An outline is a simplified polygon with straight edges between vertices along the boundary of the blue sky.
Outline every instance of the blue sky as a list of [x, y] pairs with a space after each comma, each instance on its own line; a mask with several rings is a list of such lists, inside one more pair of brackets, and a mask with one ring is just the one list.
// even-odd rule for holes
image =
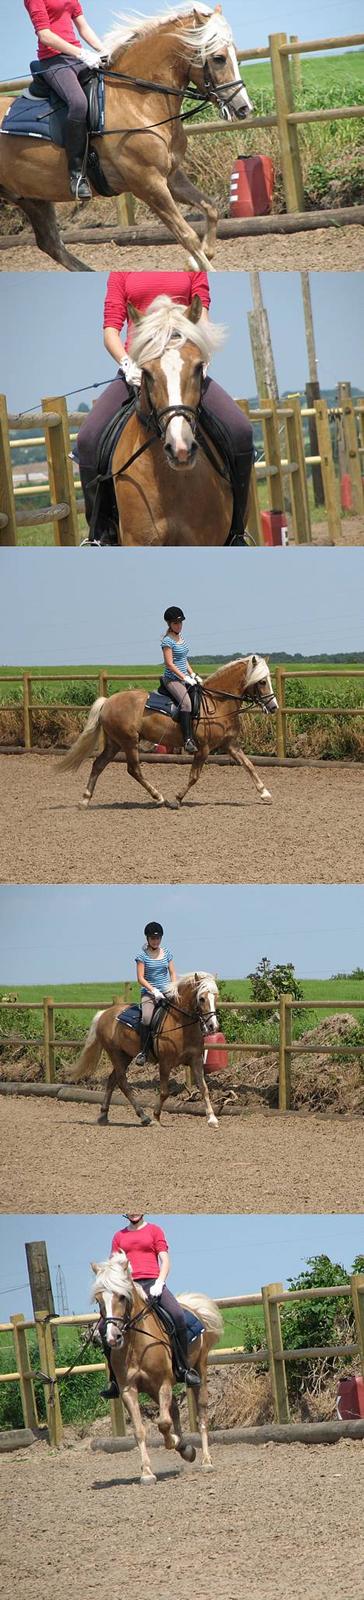
[[341, 970], [349, 972], [362, 963], [362, 933], [364, 922], [364, 889], [361, 885], [344, 886], [266, 885], [262, 886], [216, 885], [160, 886], [117, 885], [33, 886], [22, 885], [0, 888], [0, 986], [40, 983], [48, 990], [57, 983], [92, 982], [102, 983], [135, 979], [135, 956], [141, 946], [144, 924], [153, 917], [161, 921], [179, 972], [192, 969], [211, 970], [223, 978], [245, 977], [265, 954], [272, 962], [292, 960], [300, 977], [328, 977]]
[[[4, 274], [1, 286], [0, 366], [2, 391], [7, 393], [8, 410], [17, 411], [38, 407], [41, 398], [80, 389], [80, 395], [69, 402], [76, 407], [82, 398], [90, 405], [94, 396], [86, 391], [88, 385], [110, 381], [117, 370], [103, 343], [103, 307], [107, 277], [105, 272], [87, 275], [51, 273]], [[320, 387], [332, 387], [348, 379], [360, 389], [363, 385], [363, 341], [359, 334], [362, 323], [362, 274], [352, 273], [349, 294], [347, 273], [312, 273], [310, 279]], [[256, 394], [247, 314], [252, 307], [249, 273], [211, 273], [211, 317], [228, 329], [226, 344], [213, 360], [210, 373], [235, 396], [242, 398]], [[261, 273], [263, 297], [269, 320], [280, 393], [302, 391], [308, 378], [300, 277], [299, 273]], [[14, 362], [14, 327], [22, 360]], [[168, 252], [164, 263], [168, 271]]]
[[[364, 1251], [363, 1217], [356, 1215], [164, 1215], [149, 1217], [164, 1228], [172, 1259], [170, 1286], [176, 1292], [200, 1290], [216, 1297], [259, 1292], [263, 1284], [274, 1280], [287, 1285], [287, 1278], [299, 1274], [309, 1256], [325, 1252], [335, 1262], [350, 1270], [356, 1255]], [[57, 1265], [61, 1264], [65, 1277], [70, 1312], [88, 1311], [91, 1276], [89, 1265], [91, 1259], [102, 1260], [108, 1255], [114, 1231], [124, 1223], [120, 1212], [100, 1217], [73, 1214], [56, 1216], [36, 1215], [10, 1215], [0, 1219], [0, 1321], [17, 1312], [31, 1316], [31, 1302], [27, 1282], [25, 1242], [46, 1240], [55, 1295]]]
[[251, 551], [200, 550], [80, 551], [45, 549], [2, 550], [0, 608], [1, 663], [5, 665], [159, 664], [164, 609], [172, 603], [181, 605], [186, 615], [185, 635], [192, 657], [202, 654], [289, 651], [305, 653], [346, 651], [354, 653], [362, 648], [364, 556], [363, 550], [310, 549]]
[[[223, 9], [233, 29], [237, 48], [241, 50], [266, 45], [269, 32], [294, 31], [301, 39], [324, 38], [329, 34], [336, 37], [343, 33], [344, 27], [348, 34], [358, 32], [362, 25], [361, 9], [358, 0], [347, 0], [344, 14], [341, 0], [296, 0], [293, 16], [290, 0], [262, 0], [258, 9], [254, 0], [244, 0], [244, 6], [237, 0], [225, 0]], [[9, 6], [3, 1], [2, 33], [3, 51], [3, 76], [26, 75], [30, 59], [36, 54], [33, 28], [23, 6], [23, 0], [12, 0]], [[87, 19], [101, 37], [112, 24], [115, 15], [122, 10], [122, 5], [112, 4], [110, 0], [85, 0], [84, 10]], [[151, 15], [163, 8], [160, 0], [143, 0], [140, 7], [144, 14]], [[125, 4], [124, 10], [132, 17], [134, 8]]]

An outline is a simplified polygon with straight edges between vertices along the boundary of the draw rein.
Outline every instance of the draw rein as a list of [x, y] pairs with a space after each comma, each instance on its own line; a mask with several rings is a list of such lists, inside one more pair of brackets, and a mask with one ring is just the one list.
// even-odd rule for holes
[[[180, 111], [155, 123], [136, 128], [101, 129], [98, 135], [93, 133], [92, 137], [104, 137], [121, 134], [134, 135], [140, 133], [148, 133], [160, 127], [178, 120], [182, 122], [194, 116], [210, 102], [215, 101], [219, 107], [225, 120], [231, 120], [229, 108], [243, 84], [243, 79], [234, 80], [220, 87], [214, 84], [206, 62], [204, 66], [205, 93], [202, 97], [200, 91], [191, 87], [177, 88], [141, 78], [121, 72], [115, 72], [107, 66], [97, 74], [104, 78], [105, 84], [115, 81], [134, 88], [179, 98], [181, 102], [186, 95], [195, 102], [190, 110], [184, 112]], [[225, 101], [225, 93], [232, 89], [228, 102]]]

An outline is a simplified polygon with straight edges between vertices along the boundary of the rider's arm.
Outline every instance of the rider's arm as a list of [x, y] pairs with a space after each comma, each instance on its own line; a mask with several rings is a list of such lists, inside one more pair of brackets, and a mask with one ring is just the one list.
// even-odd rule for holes
[[137, 961], [137, 977], [138, 983], [150, 992], [152, 996], [154, 996], [155, 990], [155, 986], [148, 981], [145, 976], [145, 970], [144, 963]]
[[168, 1252], [164, 1251], [158, 1252], [159, 1270], [159, 1281], [162, 1285], [166, 1282], [170, 1269], [170, 1258]]
[[38, 31], [38, 38], [41, 43], [53, 48], [55, 53], [60, 53], [69, 55], [80, 60], [80, 47], [67, 42], [55, 33], [50, 28], [40, 28]]
[[103, 48], [102, 42], [87, 22], [83, 14], [75, 19], [75, 25], [82, 39], [94, 49], [98, 52], [101, 52]]
[[119, 366], [127, 353], [126, 348], [122, 341], [119, 331], [116, 327], [109, 326], [104, 328], [104, 346]]
[[163, 646], [163, 654], [166, 666], [183, 682], [185, 681], [185, 673], [180, 670], [173, 662], [172, 648], [169, 646]]
[[174, 984], [177, 980], [177, 976], [175, 966], [173, 960], [171, 959], [168, 965], [170, 978]]

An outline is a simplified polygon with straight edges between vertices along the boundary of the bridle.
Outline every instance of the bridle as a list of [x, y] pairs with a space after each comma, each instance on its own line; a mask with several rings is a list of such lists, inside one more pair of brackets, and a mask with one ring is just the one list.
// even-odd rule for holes
[[[170, 1010], [175, 1012], [189, 1021], [193, 1025], [199, 1024], [203, 1036], [209, 1033], [209, 1025], [211, 1021], [216, 1015], [216, 1007], [211, 1008], [209, 1012], [202, 1014], [197, 1004], [195, 1012], [190, 1012], [185, 1009], [166, 995], [166, 1016]], [[161, 1030], [163, 1026], [163, 1020], [162, 1018]]]
[[[149, 412], [144, 412], [138, 398], [136, 404], [136, 413], [143, 425], [149, 430], [153, 425], [156, 435], [162, 439], [163, 444], [165, 444], [167, 430], [171, 419], [178, 416], [183, 416], [190, 426], [195, 439], [198, 422], [198, 414], [201, 405], [203, 374], [201, 370], [200, 394], [195, 408], [181, 403], [158, 408], [154, 405], [151, 397], [148, 379], [144, 370], [143, 373], [143, 381], [149, 406]], [[188, 339], [188, 330], [186, 336]]]
[[[232, 120], [230, 107], [238, 92], [246, 86], [241, 78], [220, 86], [215, 85], [206, 60], [202, 74], [206, 91], [202, 96], [200, 91], [189, 85], [185, 88], [162, 84], [154, 80], [147, 80], [122, 72], [114, 71], [106, 65], [101, 64], [97, 74], [105, 80], [117, 81], [134, 88], [176, 97], [182, 100], [186, 98], [193, 101], [192, 109], [161, 119], [154, 124], [148, 124], [148, 127], [101, 130], [99, 135], [94, 133], [93, 137], [127, 133], [130, 135], [148, 132], [177, 120], [184, 121], [194, 116], [210, 102], [214, 102], [218, 105], [224, 120]], [[225, 101], [225, 92], [231, 90], [229, 101]]]
[[[204, 64], [203, 77], [206, 89], [206, 101], [216, 102], [220, 109], [224, 120], [233, 120], [231, 116], [230, 108], [237, 94], [241, 89], [246, 87], [242, 79], [232, 81], [225, 84], [220, 87], [215, 84], [209, 69], [208, 59]], [[228, 100], [225, 99], [225, 94], [227, 90], [232, 90]]]

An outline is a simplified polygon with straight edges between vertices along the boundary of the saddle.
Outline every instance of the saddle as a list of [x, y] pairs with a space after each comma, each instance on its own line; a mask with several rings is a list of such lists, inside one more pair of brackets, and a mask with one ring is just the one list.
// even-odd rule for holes
[[[117, 1020], [128, 1026], [140, 1035], [141, 1031], [142, 1015], [141, 1007], [137, 1004], [131, 1004], [118, 1013]], [[167, 998], [157, 1002], [151, 1021], [149, 1033], [149, 1039], [155, 1054], [155, 1047], [163, 1018], [168, 1007], [168, 1002]]]
[[[0, 134], [36, 138], [50, 142], [60, 148], [65, 148], [65, 129], [67, 117], [67, 108], [48, 84], [42, 73], [42, 63], [34, 60], [31, 65], [33, 80], [31, 85], [14, 100], [6, 113], [0, 128]], [[103, 134], [105, 122], [105, 93], [104, 78], [100, 70], [85, 65], [78, 77], [87, 99], [86, 129], [88, 134], [86, 170], [91, 183], [98, 193], [109, 196], [113, 194], [102, 171], [97, 152], [90, 148], [89, 137]]]
[[[97, 471], [95, 477], [95, 494], [89, 533], [90, 541], [96, 540], [101, 544], [117, 544], [119, 522], [112, 473], [112, 459], [118, 442], [127, 423], [136, 410], [136, 395], [122, 406], [117, 416], [107, 423], [100, 437], [97, 458]], [[244, 533], [238, 531], [240, 523], [239, 507], [241, 490], [230, 436], [224, 425], [209, 412], [204, 410], [198, 419], [196, 434], [199, 445], [216, 469], [215, 457], [209, 446], [209, 438], [223, 460], [223, 473], [230, 484], [234, 501], [232, 527], [226, 541], [227, 545], [245, 545]]]
[[[180, 707], [173, 699], [168, 688], [168, 683], [162, 678], [160, 681], [157, 691], [151, 691], [146, 702], [145, 711], [157, 712], [170, 718], [175, 721], [179, 721]], [[202, 685], [187, 685], [191, 702], [192, 718], [195, 723], [199, 720], [203, 689]]]

